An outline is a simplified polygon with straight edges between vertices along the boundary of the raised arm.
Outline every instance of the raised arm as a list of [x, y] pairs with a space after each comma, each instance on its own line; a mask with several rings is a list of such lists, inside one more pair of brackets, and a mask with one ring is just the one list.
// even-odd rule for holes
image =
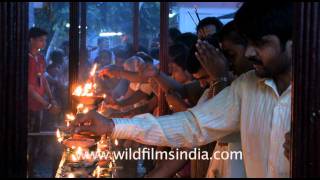
[[188, 147], [188, 148], [200, 146], [209, 143], [236, 131], [239, 131], [240, 101], [237, 88], [232, 85], [226, 88], [213, 98], [202, 104], [188, 110], [184, 112], [180, 112], [170, 115], [155, 117], [150, 114], [143, 114], [130, 119], [122, 118], [115, 118], [111, 121], [98, 114], [93, 112], [83, 117], [76, 120], [77, 124], [89, 121], [91, 122], [91, 126], [81, 126], [77, 128], [77, 131], [91, 131], [98, 134], [101, 133], [106, 133], [113, 136], [113, 138], [133, 140], [143, 144], [174, 147]]

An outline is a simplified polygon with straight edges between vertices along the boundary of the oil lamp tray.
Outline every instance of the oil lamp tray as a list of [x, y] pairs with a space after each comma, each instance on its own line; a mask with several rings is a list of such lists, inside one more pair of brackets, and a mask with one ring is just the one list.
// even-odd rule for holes
[[80, 138], [82, 139], [78, 138], [74, 139], [75, 138], [70, 138], [65, 140], [64, 139], [63, 144], [66, 146], [70, 148], [74, 147], [89, 148], [95, 145], [95, 141], [94, 139], [84, 138]]

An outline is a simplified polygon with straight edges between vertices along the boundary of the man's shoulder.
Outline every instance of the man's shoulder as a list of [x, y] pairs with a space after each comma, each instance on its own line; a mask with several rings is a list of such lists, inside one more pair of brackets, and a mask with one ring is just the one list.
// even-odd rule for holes
[[236, 89], [237, 92], [241, 94], [241, 92], [244, 92], [249, 93], [250, 91], [255, 89], [256, 86], [257, 88], [258, 81], [261, 79], [256, 75], [255, 70], [251, 70], [241, 75], [232, 82], [231, 87], [232, 89]]
[[244, 73], [234, 80], [233, 83], [239, 83], [237, 82], [246, 83], [250, 83], [257, 82], [259, 79], [256, 74], [255, 71], [256, 70], [251, 70], [249, 71], [245, 73]]

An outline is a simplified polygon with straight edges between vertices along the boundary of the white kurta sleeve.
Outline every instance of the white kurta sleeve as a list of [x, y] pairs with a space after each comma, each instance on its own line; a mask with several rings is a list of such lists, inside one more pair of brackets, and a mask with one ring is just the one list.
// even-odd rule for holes
[[157, 117], [150, 114], [144, 114], [136, 116], [130, 119], [120, 118], [114, 118], [115, 128], [112, 137], [115, 138], [133, 140], [143, 144], [160, 146], [181, 147], [185, 147], [190, 148], [206, 144], [239, 130], [239, 106], [240, 102], [238, 92], [235, 83], [226, 88], [213, 98], [204, 103], [203, 103], [192, 108], [185, 112], [180, 112], [168, 115]]

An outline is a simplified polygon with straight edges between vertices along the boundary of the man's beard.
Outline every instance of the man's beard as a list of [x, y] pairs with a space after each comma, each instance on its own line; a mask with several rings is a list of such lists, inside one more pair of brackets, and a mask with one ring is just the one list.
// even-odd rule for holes
[[283, 63], [279, 64], [277, 64], [277, 68], [275, 68], [271, 69], [265, 66], [264, 65], [262, 61], [258, 59], [254, 58], [249, 58], [250, 61], [253, 62], [253, 67], [254, 65], [256, 75], [261, 78], [274, 78], [281, 74], [285, 73], [286, 72], [290, 69], [291, 65], [290, 62], [288, 65], [288, 62], [284, 59], [279, 60]]
[[264, 66], [262, 61], [256, 58], [252, 57], [248, 58], [248, 60], [252, 62], [255, 70], [256, 75], [261, 78], [271, 78], [272, 76], [271, 70], [270, 72], [265, 66]]

